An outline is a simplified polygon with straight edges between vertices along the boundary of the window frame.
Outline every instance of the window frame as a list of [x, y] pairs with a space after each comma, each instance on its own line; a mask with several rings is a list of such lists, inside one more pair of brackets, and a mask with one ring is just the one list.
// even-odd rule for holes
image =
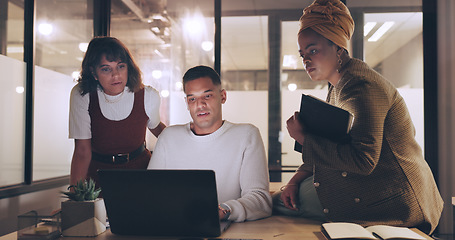
[[[24, 61], [26, 64], [25, 95], [25, 111], [24, 162], [24, 169], [23, 182], [11, 185], [0, 186], [0, 199], [8, 198], [25, 194], [64, 186], [69, 184], [69, 175], [33, 181], [33, 138], [34, 92], [35, 66], [35, 31], [36, 5], [34, 0], [24, 0]], [[95, 36], [108, 36], [110, 24], [110, 0], [93, 0], [93, 30]]]
[[[35, 5], [35, 0], [24, 0], [24, 60], [27, 64], [26, 71], [26, 105], [25, 136], [24, 179], [23, 183], [9, 186], [0, 186], [0, 199], [61, 186], [67, 185], [69, 181], [69, 176], [65, 176], [36, 181], [32, 179], [33, 155], [33, 95], [34, 73], [34, 52], [35, 48], [34, 35]], [[438, 121], [437, 97], [438, 95], [437, 86], [437, 81], [430, 80], [437, 78], [437, 28], [436, 3], [432, 0], [422, 0], [422, 7], [416, 10], [423, 12], [424, 69], [424, 104], [425, 158], [433, 172], [436, 181], [438, 181], [438, 133], [437, 124], [431, 124]], [[111, 1], [94, 0], [93, 4], [94, 20], [93, 18], [94, 35], [108, 35], [110, 26], [110, 9], [106, 5], [110, 6]], [[215, 36], [215, 66], [219, 72], [221, 44], [220, 32], [222, 27], [220, 21], [222, 13], [221, 4], [221, 0], [214, 0], [215, 8], [215, 19], [218, 31]], [[226, 15], [246, 15], [259, 14], [271, 16], [277, 12], [249, 11], [245, 11], [241, 13], [229, 13]], [[376, 12], [381, 10], [377, 8], [371, 9], [363, 8], [361, 12]], [[289, 14], [287, 18], [279, 18], [279, 22], [289, 20]], [[358, 51], [354, 51], [357, 57], [364, 52]], [[355, 8], [353, 8], [354, 15], [358, 16]], [[301, 10], [299, 9], [294, 11], [300, 14]], [[392, 10], [401, 11], [399, 7]], [[277, 73], [271, 72], [269, 77]], [[272, 158], [269, 151], [268, 159]], [[270, 54], [269, 58], [276, 55]], [[391, 12], [390, 7], [386, 11]], [[354, 41], [358, 38], [354, 37]]]

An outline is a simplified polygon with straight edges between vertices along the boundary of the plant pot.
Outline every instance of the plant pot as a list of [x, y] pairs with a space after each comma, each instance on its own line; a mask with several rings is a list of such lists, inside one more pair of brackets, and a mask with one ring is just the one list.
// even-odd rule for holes
[[96, 236], [102, 233], [106, 230], [106, 222], [107, 216], [103, 198], [97, 198], [96, 200], [90, 201], [76, 201], [68, 200], [61, 203], [61, 210], [62, 232], [63, 236], [70, 236], [89, 237]]

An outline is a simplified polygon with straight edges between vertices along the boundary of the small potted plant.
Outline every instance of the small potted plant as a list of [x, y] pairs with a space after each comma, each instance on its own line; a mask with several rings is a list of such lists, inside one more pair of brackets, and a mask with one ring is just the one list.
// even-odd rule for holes
[[76, 185], [72, 185], [68, 187], [69, 192], [62, 192], [68, 200], [61, 203], [61, 208], [62, 232], [63, 236], [82, 236], [86, 237], [98, 235], [106, 230], [106, 219], [107, 217], [103, 199], [98, 197], [102, 189], [95, 187], [95, 183], [92, 179], [86, 180], [84, 179], [79, 181]]

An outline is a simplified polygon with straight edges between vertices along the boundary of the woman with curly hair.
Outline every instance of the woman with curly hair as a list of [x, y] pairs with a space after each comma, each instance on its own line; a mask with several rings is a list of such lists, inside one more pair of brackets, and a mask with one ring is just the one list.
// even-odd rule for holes
[[126, 46], [116, 38], [110, 37], [95, 37], [90, 42], [82, 63], [82, 70], [77, 85], [71, 90], [69, 121], [69, 137], [75, 139], [75, 146], [72, 159], [70, 183], [75, 184], [78, 180], [91, 178], [97, 180], [97, 169], [115, 168], [146, 169], [151, 157], [151, 152], [145, 148], [145, 137], [147, 128], [157, 137], [166, 126], [161, 122], [159, 113], [160, 101], [159, 93], [153, 88], [142, 83], [141, 72]]

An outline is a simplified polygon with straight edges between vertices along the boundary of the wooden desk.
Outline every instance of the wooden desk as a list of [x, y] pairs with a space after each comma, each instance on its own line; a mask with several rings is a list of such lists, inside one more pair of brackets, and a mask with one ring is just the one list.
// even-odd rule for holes
[[227, 231], [222, 234], [219, 238], [258, 239], [262, 239], [266, 240], [271, 239], [283, 239], [281, 240], [290, 239], [325, 239], [320, 232], [321, 228], [321, 222], [299, 218], [280, 216], [273, 216], [265, 219], [255, 221], [231, 224]]
[[[273, 216], [268, 218], [260, 220], [240, 223], [232, 223], [228, 229], [218, 238], [230, 238], [253, 239], [265, 239], [263, 240], [271, 239], [275, 240], [298, 239], [324, 239], [320, 233], [320, 226], [321, 222], [313, 221], [300, 218], [296, 218], [280, 216]], [[110, 240], [141, 239], [150, 239], [150, 237], [143, 237], [121, 236], [112, 234], [109, 229], [107, 231], [93, 238], [85, 238], [83, 239]], [[11, 233], [0, 238], [0, 240], [17, 240], [17, 233]], [[63, 240], [81, 240], [81, 237], [62, 237]]]
[[[231, 225], [218, 239], [226, 238], [249, 239], [278, 240], [293, 240], [298, 239], [313, 240], [311, 239], [325, 240], [325, 239], [320, 231], [321, 222], [299, 218], [280, 216], [273, 216], [268, 218], [260, 220], [240, 223], [232, 223]], [[113, 234], [108, 230], [96, 237], [91, 238], [71, 237], [65, 237], [59, 238], [65, 240], [75, 240], [88, 239], [103, 240], [150, 239], [150, 237], [130, 236], [121, 236]], [[16, 232], [0, 237], [0, 240], [16, 240], [17, 238]], [[423, 236], [430, 238], [418, 230], [416, 229], [412, 229]], [[156, 240], [160, 238], [152, 238]]]

